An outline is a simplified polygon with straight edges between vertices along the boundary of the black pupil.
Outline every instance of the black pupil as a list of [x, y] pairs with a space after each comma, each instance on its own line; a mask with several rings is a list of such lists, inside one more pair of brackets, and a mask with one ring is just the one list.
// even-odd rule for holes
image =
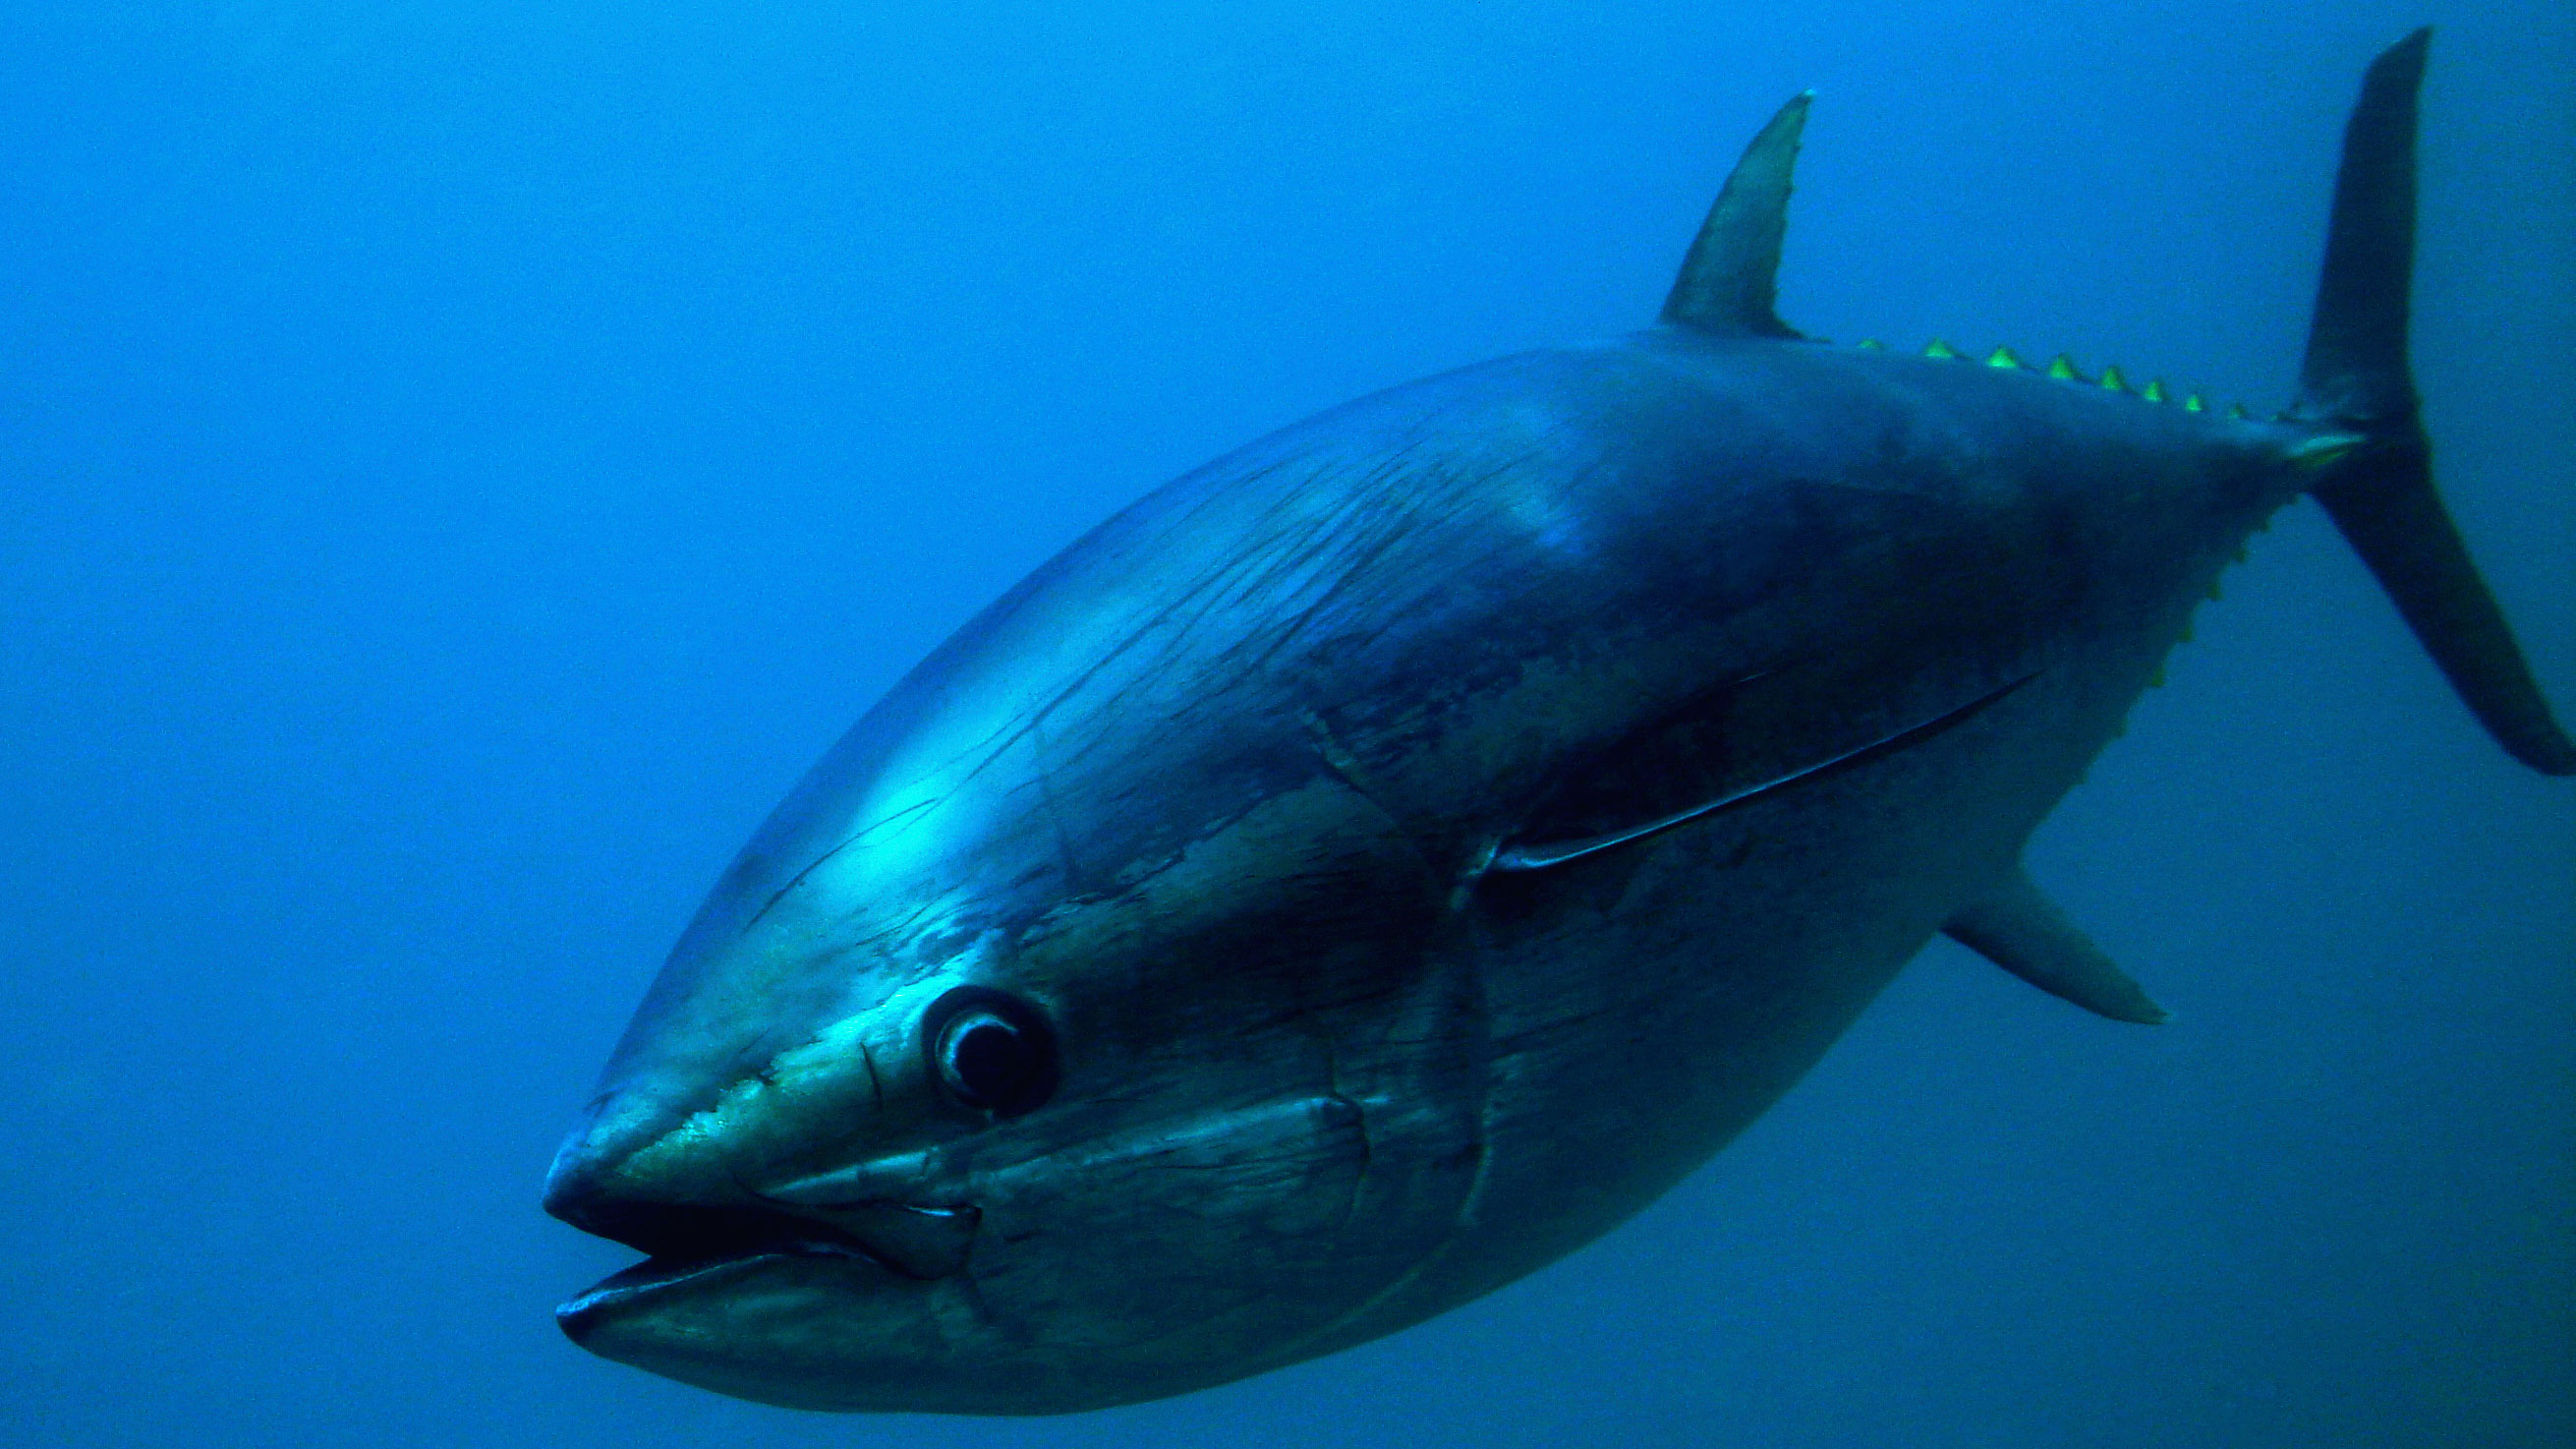
[[1033, 1066], [1030, 1048], [1019, 1029], [998, 1017], [979, 1013], [959, 1023], [950, 1033], [947, 1066], [960, 1093], [979, 1104], [997, 1104], [1011, 1099], [1025, 1083]]

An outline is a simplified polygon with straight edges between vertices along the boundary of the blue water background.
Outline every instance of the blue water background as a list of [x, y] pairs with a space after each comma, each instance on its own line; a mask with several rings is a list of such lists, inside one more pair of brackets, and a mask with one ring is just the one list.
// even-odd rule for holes
[[1025, 1423], [813, 1417], [731, 1402], [586, 1356], [556, 1336], [550, 1304], [631, 1258], [537, 1213], [540, 1173], [613, 1037], [702, 890], [800, 770], [911, 661], [1025, 570], [1154, 482], [1307, 411], [1438, 368], [1640, 324], [1742, 140], [1787, 94], [1819, 89], [1782, 285], [1785, 315], [1817, 334], [2057, 350], [2273, 407], [2294, 373], [2340, 118], [2367, 56], [2423, 19], [2442, 24], [2429, 93], [2418, 357], [2452, 500], [2563, 709], [2576, 691], [2576, 11], [2557, 3], [1583, 4], [114, 4], [24, 0], [0, 10], [0, 1340], [0, 1444], [37, 1446], [1576, 1445], [2548, 1445], [2576, 1435], [2576, 788], [2520, 771], [2476, 732], [2313, 509], [2289, 512], [2034, 851], [2037, 874], [2178, 1015], [2154, 1031], [2096, 1021], [1936, 943], [1789, 1101], [1636, 1224], [1503, 1294], [1363, 1350], [1165, 1405]]

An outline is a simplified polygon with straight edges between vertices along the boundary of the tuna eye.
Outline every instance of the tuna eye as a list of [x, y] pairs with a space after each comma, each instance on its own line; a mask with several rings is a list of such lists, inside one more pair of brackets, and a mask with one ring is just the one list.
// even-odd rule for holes
[[927, 1022], [932, 1065], [944, 1089], [963, 1105], [1010, 1117], [1032, 1110], [1046, 1100], [1055, 1086], [1056, 1068], [1053, 1036], [1034, 1006], [1003, 993], [977, 988], [960, 988], [935, 1003]]

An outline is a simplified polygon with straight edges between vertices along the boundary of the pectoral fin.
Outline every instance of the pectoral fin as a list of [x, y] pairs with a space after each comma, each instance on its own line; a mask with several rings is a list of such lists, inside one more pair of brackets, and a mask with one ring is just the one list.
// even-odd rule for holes
[[1958, 912], [1942, 927], [1946, 934], [2036, 987], [2104, 1017], [2137, 1024], [2159, 1024], [2170, 1016], [2079, 930], [2016, 866], [2007, 882], [1992, 895]]

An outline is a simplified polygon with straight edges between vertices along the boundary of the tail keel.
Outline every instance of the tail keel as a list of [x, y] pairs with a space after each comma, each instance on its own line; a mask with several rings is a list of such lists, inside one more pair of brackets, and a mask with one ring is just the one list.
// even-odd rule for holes
[[2513, 757], [2548, 775], [2576, 775], [2576, 746], [2560, 728], [2432, 483], [2430, 448], [2408, 362], [2407, 339], [2414, 236], [2417, 102], [2430, 34], [2421, 29], [2385, 52], [2371, 65], [2345, 135], [2328, 243], [2294, 417], [2362, 435], [2369, 440], [2327, 466], [2311, 489], [2475, 716]]

